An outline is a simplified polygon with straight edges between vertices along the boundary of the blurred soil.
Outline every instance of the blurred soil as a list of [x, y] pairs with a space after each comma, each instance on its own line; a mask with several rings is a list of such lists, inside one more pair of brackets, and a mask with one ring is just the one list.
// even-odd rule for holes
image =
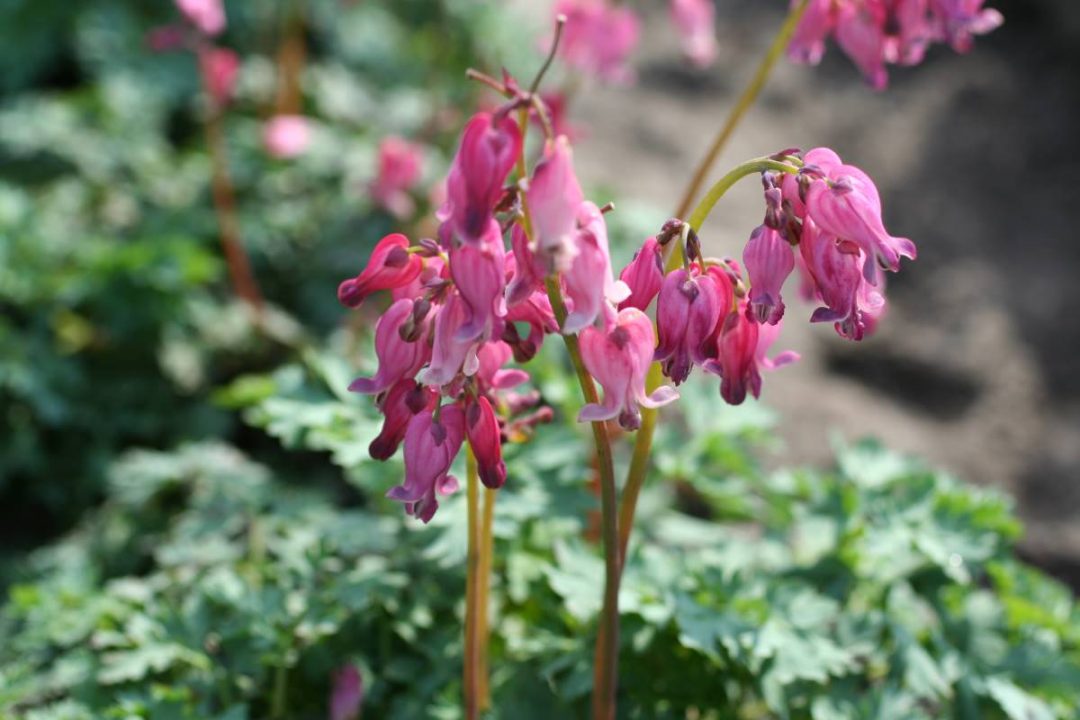
[[[850, 439], [873, 434], [897, 449], [920, 455], [972, 482], [1003, 487], [1014, 493], [1027, 530], [1022, 550], [1029, 557], [1080, 588], [1080, 323], [1080, 243], [1074, 230], [1080, 197], [1080, 176], [1067, 166], [1080, 118], [1080, 4], [1074, 0], [990, 0], [1006, 14], [1007, 24], [964, 57], [938, 47], [921, 67], [893, 70], [891, 89], [878, 95], [863, 86], [853, 66], [833, 46], [820, 69], [783, 63], [724, 155], [721, 167], [788, 147], [830, 146], [875, 177], [884, 200], [888, 228], [917, 241], [921, 258], [890, 278], [891, 311], [878, 335], [858, 346], [839, 339], [830, 328], [805, 324], [812, 309], [790, 296], [787, 328], [776, 349], [797, 349], [803, 362], [766, 378], [764, 401], [781, 412], [786, 462], [828, 462], [832, 431]], [[592, 88], [580, 98], [574, 115], [592, 129], [577, 150], [579, 169], [586, 180], [612, 188], [623, 207], [637, 200], [673, 209], [682, 184], [779, 26], [785, 1], [719, 0], [721, 59], [711, 71], [695, 72], [681, 64], [662, 4], [648, 3], [637, 85], [629, 88]], [[702, 238], [713, 254], [735, 254], [763, 213], [759, 184], [745, 181], [709, 221]]]

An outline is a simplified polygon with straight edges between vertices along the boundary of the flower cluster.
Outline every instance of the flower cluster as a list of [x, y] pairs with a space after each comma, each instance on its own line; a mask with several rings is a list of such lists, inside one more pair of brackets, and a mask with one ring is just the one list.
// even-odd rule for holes
[[[988, 33], [1002, 24], [1004, 18], [997, 10], [983, 8], [984, 0], [809, 0], [809, 5], [789, 46], [789, 56], [796, 62], [817, 64], [824, 55], [826, 38], [831, 35], [864, 75], [868, 83], [876, 89], [884, 89], [889, 81], [885, 64], [914, 65], [922, 62], [929, 44], [936, 42], [946, 42], [959, 52], [966, 52], [972, 48], [974, 36]], [[793, 7], [803, 0], [792, 0]]]
[[[822, 302], [811, 321], [832, 321], [841, 335], [858, 340], [871, 331], [884, 308], [882, 270], [898, 270], [900, 257], [915, 257], [913, 243], [884, 231], [879, 196], [870, 178], [826, 149], [811, 150], [804, 158], [785, 152], [773, 164], [787, 172], [765, 174], [766, 222], [752, 233], [744, 253], [746, 278], [738, 262], [704, 257], [690, 224], [673, 219], [645, 244], [615, 279], [603, 210], [586, 198], [575, 174], [571, 144], [565, 136], [549, 137], [530, 176], [516, 178], [524, 164], [522, 130], [515, 118], [526, 107], [545, 113], [542, 102], [507, 78], [504, 85], [510, 100], [496, 110], [477, 113], [465, 127], [446, 181], [446, 200], [437, 213], [439, 237], [413, 243], [398, 233], [381, 239], [362, 273], [341, 283], [337, 297], [354, 309], [374, 293], [389, 291], [391, 301], [375, 327], [376, 374], [355, 380], [349, 390], [374, 396], [385, 421], [368, 452], [383, 461], [404, 446], [405, 480], [387, 495], [404, 503], [407, 512], [427, 522], [438, 508], [438, 497], [458, 488], [450, 468], [464, 443], [469, 443], [484, 485], [497, 489], [507, 480], [501, 445], [551, 417], [550, 408], [537, 408], [538, 394], [513, 392], [529, 378], [523, 370], [505, 367], [513, 359], [522, 364], [534, 357], [548, 333], [578, 334], [582, 364], [603, 389], [603, 401], [583, 406], [579, 421], [616, 421], [628, 431], [641, 426], [641, 408], [658, 408], [679, 397], [674, 387], [647, 388], [648, 367], [657, 361], [674, 385], [682, 384], [695, 366], [721, 377], [720, 395], [733, 405], [761, 392], [761, 372], [797, 359], [793, 352], [767, 357], [784, 318], [783, 283], [798, 266], [809, 293]], [[668, 272], [664, 256], [678, 247], [684, 262]], [[655, 326], [647, 313], [655, 300]]]

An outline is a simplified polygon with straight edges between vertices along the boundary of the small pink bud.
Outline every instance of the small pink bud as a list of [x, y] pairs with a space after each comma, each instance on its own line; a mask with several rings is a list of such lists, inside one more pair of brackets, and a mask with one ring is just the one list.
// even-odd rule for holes
[[407, 287], [419, 277], [424, 267], [424, 260], [408, 251], [410, 243], [406, 236], [397, 233], [383, 237], [376, 246], [366, 267], [358, 276], [342, 282], [338, 290], [339, 301], [347, 307], [356, 308], [372, 293], [382, 290], [402, 288]]
[[465, 414], [466, 420], [466, 432], [468, 440], [476, 458], [480, 478], [486, 487], [497, 489], [505, 484], [507, 476], [506, 466], [502, 458], [500, 425], [490, 401], [483, 395], [469, 403]]
[[612, 326], [602, 330], [592, 326], [585, 328], [580, 335], [581, 354], [585, 367], [604, 389], [603, 404], [586, 404], [578, 415], [579, 422], [592, 422], [617, 419], [623, 428], [633, 430], [639, 428], [641, 420], [639, 406], [650, 408], [660, 407], [677, 399], [678, 391], [665, 385], [649, 395], [646, 390], [646, 376], [651, 363], [655, 341], [652, 324], [647, 315], [635, 308], [625, 308], [619, 312]]
[[448, 474], [451, 466], [461, 447], [465, 433], [464, 413], [458, 405], [450, 405], [440, 408], [438, 421], [431, 410], [425, 410], [412, 418], [406, 430], [404, 442], [405, 479], [403, 484], [392, 488], [387, 494], [388, 498], [405, 503], [406, 514], [419, 518], [426, 524], [434, 515], [438, 507], [437, 495], [447, 495], [457, 490], [458, 482], [454, 477]]
[[778, 231], [763, 225], [755, 229], [744, 251], [743, 259], [751, 282], [749, 297], [750, 312], [758, 323], [776, 325], [783, 316], [785, 307], [781, 295], [781, 288], [794, 268], [794, 255], [790, 245]]
[[634, 307], [645, 312], [659, 292], [664, 279], [663, 250], [655, 237], [649, 237], [635, 255], [632, 261], [621, 271], [620, 278], [629, 288], [631, 295], [620, 303], [619, 308]]
[[307, 151], [311, 138], [311, 128], [309, 120], [305, 116], [295, 115], [278, 115], [268, 121], [264, 127], [263, 140], [266, 151], [270, 156], [281, 159], [289, 159], [297, 157], [303, 154]]
[[376, 326], [375, 339], [375, 347], [379, 362], [378, 370], [374, 378], [358, 378], [349, 387], [350, 391], [365, 394], [377, 394], [385, 391], [402, 379], [414, 377], [429, 357], [430, 351], [428, 344], [422, 336], [417, 341], [409, 342], [401, 338], [401, 327], [412, 319], [413, 300], [403, 299], [395, 302], [380, 319]]

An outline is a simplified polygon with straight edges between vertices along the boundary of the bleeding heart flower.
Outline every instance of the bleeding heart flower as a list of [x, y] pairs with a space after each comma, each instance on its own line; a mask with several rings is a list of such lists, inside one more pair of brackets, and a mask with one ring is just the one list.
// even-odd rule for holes
[[547, 146], [543, 160], [537, 165], [527, 193], [527, 201], [532, 218], [536, 253], [545, 259], [548, 269], [563, 273], [569, 271], [579, 251], [577, 243], [578, 227], [578, 209], [584, 201], [584, 196], [574, 171], [571, 146], [565, 136], [561, 136]]
[[613, 324], [605, 330], [590, 326], [584, 329], [579, 336], [582, 359], [587, 370], [605, 390], [602, 404], [586, 404], [578, 415], [579, 422], [608, 420], [617, 418], [621, 426], [628, 430], [638, 429], [641, 421], [639, 406], [655, 409], [678, 399], [678, 391], [668, 386], [661, 387], [649, 395], [646, 390], [646, 376], [651, 363], [655, 341], [652, 324], [647, 315], [635, 308], [627, 308], [618, 312]]
[[[409, 286], [418, 279], [425, 265], [424, 260], [417, 255], [409, 252], [410, 242], [406, 236], [399, 234], [392, 234], [385, 237], [377, 244], [367, 265], [357, 277], [346, 280], [341, 283], [338, 290], [339, 301], [347, 307], [356, 308], [372, 293], [382, 290], [404, 288]], [[411, 292], [409, 296], [414, 297], [419, 292]]]
[[461, 447], [465, 434], [464, 412], [456, 404], [439, 408], [437, 420], [431, 410], [425, 410], [414, 416], [407, 427], [404, 441], [405, 480], [403, 484], [392, 488], [387, 494], [388, 498], [405, 503], [406, 513], [420, 519], [426, 524], [434, 515], [438, 507], [437, 495], [448, 495], [458, 489], [458, 481], [448, 472]]
[[396, 383], [378, 399], [378, 408], [385, 418], [379, 434], [369, 445], [369, 454], [374, 460], [384, 461], [392, 457], [403, 440], [407, 426], [415, 414], [425, 409], [433, 410], [438, 398], [435, 392], [417, 383], [412, 378], [404, 378]]
[[467, 438], [476, 458], [479, 477], [486, 487], [497, 489], [505, 484], [507, 476], [506, 466], [502, 458], [500, 425], [490, 401], [485, 396], [479, 396], [468, 403], [465, 414]]
[[780, 232], [763, 224], [754, 230], [744, 250], [743, 258], [751, 283], [749, 298], [749, 305], [752, 316], [761, 324], [777, 324], [783, 316], [785, 308], [781, 294], [782, 286], [794, 268], [794, 254], [790, 245]]
[[571, 302], [571, 309], [562, 329], [565, 334], [573, 334], [594, 323], [603, 310], [605, 301], [616, 305], [629, 296], [630, 291], [626, 284], [614, 279], [609, 252], [606, 225], [602, 214], [594, 203], [584, 202], [578, 206], [578, 230], [575, 243], [578, 251], [568, 272], [563, 275], [566, 295]]
[[640, 22], [632, 10], [614, 5], [608, 0], [559, 0], [554, 7], [554, 15], [565, 15], [567, 19], [558, 49], [559, 56], [571, 67], [609, 82], [628, 82], [633, 80], [635, 74], [627, 65], [627, 60], [637, 45], [640, 34]]
[[415, 210], [415, 204], [409, 192], [421, 178], [423, 152], [421, 147], [396, 136], [390, 136], [383, 139], [378, 148], [378, 165], [377, 174], [370, 190], [371, 196], [375, 202], [399, 219], [407, 218]]
[[505, 250], [501, 233], [496, 225], [492, 225], [489, 234], [478, 245], [462, 244], [452, 248], [450, 252], [450, 272], [456, 286], [469, 311], [469, 320], [457, 330], [456, 340], [469, 341], [501, 336], [503, 319], [506, 315], [505, 288]]
[[198, 54], [199, 67], [203, 78], [203, 85], [212, 102], [215, 109], [223, 108], [231, 101], [240, 64], [239, 58], [235, 52], [226, 48], [207, 47], [200, 50]]
[[664, 280], [663, 249], [654, 237], [649, 237], [620, 274], [620, 280], [626, 284], [630, 290], [631, 295], [620, 303], [619, 308], [634, 307], [645, 312], [659, 292]]
[[480, 244], [497, 225], [493, 212], [496, 204], [501, 197], [504, 183], [522, 151], [522, 137], [516, 122], [506, 114], [496, 116], [485, 111], [473, 116], [464, 129], [461, 142], [447, 178], [447, 200], [438, 214], [438, 219], [445, 224], [452, 240], [467, 244]]
[[711, 273], [702, 273], [699, 265], [693, 264], [689, 272], [681, 267], [667, 275], [661, 288], [657, 306], [657, 328], [660, 342], [653, 359], [661, 362], [665, 374], [677, 385], [686, 380], [693, 364], [701, 364], [707, 360], [710, 349], [707, 345], [717, 325], [730, 309], [730, 305]]
[[374, 378], [357, 378], [349, 387], [350, 391], [365, 394], [376, 394], [384, 392], [400, 380], [414, 377], [430, 356], [430, 348], [426, 340], [426, 322], [421, 331], [420, 337], [414, 341], [406, 341], [402, 336], [402, 327], [413, 318], [414, 300], [403, 299], [395, 302], [377, 322], [375, 334], [375, 347], [379, 362], [378, 370]]

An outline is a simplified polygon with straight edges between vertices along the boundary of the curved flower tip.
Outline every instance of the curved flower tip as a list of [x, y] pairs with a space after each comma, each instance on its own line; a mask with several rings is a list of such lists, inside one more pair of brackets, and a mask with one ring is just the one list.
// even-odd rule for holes
[[620, 310], [609, 330], [602, 330], [591, 326], [582, 331], [580, 337], [581, 355], [586, 368], [604, 389], [603, 403], [585, 405], [577, 416], [580, 422], [595, 422], [618, 418], [620, 425], [629, 431], [640, 427], [640, 406], [651, 408], [663, 406], [677, 399], [678, 393], [674, 388], [663, 386], [649, 395], [646, 390], [646, 375], [651, 362], [655, 340], [652, 324], [647, 315], [633, 307]]
[[176, 6], [180, 11], [199, 31], [208, 36], [215, 36], [223, 32], [226, 26], [226, 17], [222, 0], [175, 0]]
[[402, 330], [413, 318], [414, 301], [407, 299], [401, 299], [394, 303], [380, 319], [376, 326], [375, 339], [375, 347], [379, 362], [377, 373], [373, 378], [359, 378], [349, 385], [349, 391], [364, 394], [377, 394], [387, 390], [401, 379], [414, 377], [429, 357], [430, 349], [425, 337], [426, 325], [421, 327], [418, 337], [413, 341], [404, 340]]
[[477, 355], [478, 341], [470, 339], [462, 340], [460, 331], [469, 321], [471, 316], [468, 306], [459, 292], [453, 291], [447, 297], [435, 317], [430, 365], [420, 373], [419, 379], [424, 385], [443, 386], [454, 381], [460, 373], [470, 376], [476, 373], [479, 368], [479, 361]]
[[420, 519], [426, 524], [434, 515], [438, 507], [437, 496], [450, 494], [458, 488], [457, 480], [449, 475], [449, 470], [462, 445], [465, 435], [465, 424], [464, 413], [457, 404], [441, 407], [437, 421], [433, 412], [426, 410], [416, 415], [410, 422], [404, 438], [405, 479], [403, 484], [390, 489], [387, 494], [388, 498], [405, 503], [406, 513]]
[[268, 121], [264, 127], [263, 138], [264, 146], [268, 154], [278, 159], [289, 159], [297, 157], [305, 153], [309, 146], [311, 139], [311, 129], [310, 122], [306, 117], [298, 115], [278, 115]]
[[683, 54], [692, 65], [699, 68], [709, 67], [715, 60], [718, 53], [715, 28], [715, 8], [713, 0], [670, 0], [670, 11], [672, 20], [682, 39]]
[[346, 664], [333, 673], [331, 693], [329, 704], [329, 720], [357, 720], [360, 716], [360, 708], [363, 702], [364, 694], [362, 677], [356, 665]]
[[620, 280], [626, 284], [631, 294], [619, 304], [619, 309], [632, 307], [645, 311], [659, 292], [664, 280], [663, 251], [655, 237], [649, 237], [620, 274]]
[[409, 252], [410, 243], [406, 236], [397, 233], [383, 237], [374, 249], [367, 265], [357, 277], [343, 281], [338, 288], [338, 299], [344, 305], [351, 308], [357, 308], [369, 294], [382, 290], [396, 289], [408, 286], [419, 277], [424, 268], [424, 260], [417, 255]]

